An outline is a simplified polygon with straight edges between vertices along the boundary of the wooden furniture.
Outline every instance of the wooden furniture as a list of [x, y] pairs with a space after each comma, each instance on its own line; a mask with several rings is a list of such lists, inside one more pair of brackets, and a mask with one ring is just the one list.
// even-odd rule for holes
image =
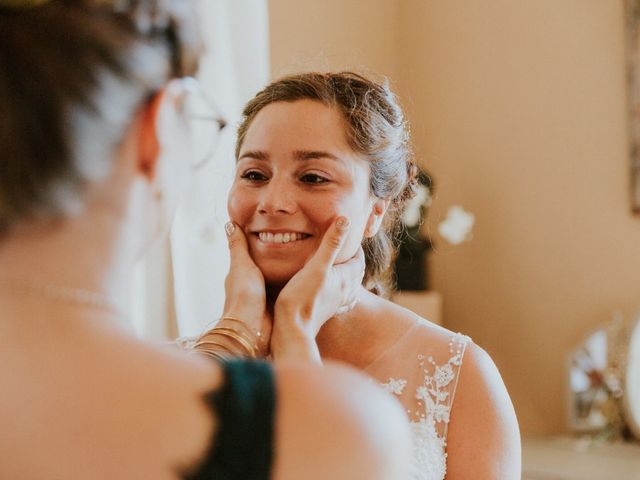
[[435, 291], [407, 291], [397, 293], [393, 295], [392, 300], [396, 303], [414, 312], [424, 318], [439, 325], [442, 325], [442, 297], [440, 293]]
[[569, 437], [539, 437], [523, 439], [523, 480], [640, 480], [640, 443], [605, 444], [597, 445], [592, 443], [588, 440], [582, 440]]

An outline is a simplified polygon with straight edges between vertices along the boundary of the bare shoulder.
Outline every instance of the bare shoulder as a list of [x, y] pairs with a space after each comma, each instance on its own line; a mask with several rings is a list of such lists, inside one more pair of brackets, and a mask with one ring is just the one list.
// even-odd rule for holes
[[143, 443], [139, 443], [136, 448], [140, 459], [147, 459], [153, 462], [165, 457], [167, 466], [172, 470], [193, 467], [203, 457], [210, 445], [216, 428], [215, 417], [206, 405], [205, 396], [220, 387], [223, 380], [222, 371], [218, 364], [204, 357], [186, 354], [176, 347], [143, 343], [135, 341], [122, 345], [121, 358], [110, 360], [119, 366], [118, 378], [111, 377], [109, 381], [121, 383], [121, 400], [127, 400], [127, 414], [134, 414], [140, 436], [148, 439]]
[[410, 443], [408, 423], [399, 404], [364, 376], [343, 365], [329, 363], [324, 366], [277, 364], [279, 413], [276, 443], [278, 454], [276, 459], [274, 479], [283, 480], [304, 478], [308, 480], [322, 479], [379, 480], [407, 478], [404, 471], [409, 463]]
[[[0, 370], [4, 383], [19, 386], [10, 390], [14, 393], [1, 399], [3, 432], [0, 436], [0, 451], [12, 453], [0, 459], [0, 469], [7, 478], [95, 478], [98, 471], [102, 478], [139, 478], [174, 479], [176, 468], [189, 465], [198, 460], [209, 444], [215, 427], [215, 421], [203, 402], [203, 395], [216, 387], [220, 380], [219, 368], [167, 348], [146, 344], [109, 328], [97, 329], [87, 323], [74, 324], [63, 331], [52, 329], [45, 335], [33, 335], [25, 348], [10, 351], [4, 358], [13, 368]], [[26, 415], [30, 418], [29, 429], [22, 420]], [[6, 472], [19, 472], [16, 476]]]
[[447, 478], [452, 480], [474, 477], [492, 479], [520, 479], [520, 436], [514, 409], [503, 381], [495, 364], [488, 353], [470, 341], [465, 352], [449, 426], [447, 442], [448, 460], [448, 473]]

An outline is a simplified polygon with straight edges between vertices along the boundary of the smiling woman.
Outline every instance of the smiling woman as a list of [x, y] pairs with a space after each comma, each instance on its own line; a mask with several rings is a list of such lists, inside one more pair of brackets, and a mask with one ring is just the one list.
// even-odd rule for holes
[[[405, 201], [412, 196], [416, 185], [417, 168], [408, 145], [408, 134], [403, 113], [388, 85], [374, 83], [355, 73], [347, 72], [335, 75], [309, 74], [288, 77], [270, 85], [249, 102], [244, 111], [244, 119], [239, 129], [235, 155], [240, 161], [246, 158], [267, 158], [307, 160], [297, 182], [307, 185], [315, 209], [323, 212], [319, 219], [317, 213], [310, 216], [318, 219], [321, 232], [327, 229], [327, 213], [333, 212], [334, 218], [342, 212], [349, 213], [348, 206], [365, 209], [370, 214], [364, 219], [359, 215], [348, 215], [355, 222], [352, 237], [343, 250], [353, 253], [364, 235], [365, 240], [362, 244], [367, 260], [364, 283], [371, 289], [383, 294], [390, 286], [389, 269], [393, 255], [392, 239], [399, 225], [398, 218]], [[232, 213], [236, 182], [230, 198], [229, 208]], [[347, 198], [359, 198], [360, 203], [350, 203]], [[238, 174], [242, 166], [238, 163]]]
[[[258, 113], [249, 128], [238, 159], [236, 179], [229, 196], [229, 211], [231, 218], [244, 228], [248, 236], [250, 253], [271, 287], [282, 286], [300, 269], [317, 249], [324, 233], [337, 216], [342, 215], [352, 219], [350, 234], [337, 261], [342, 262], [353, 256], [366, 229], [372, 235], [374, 226], [386, 208], [385, 200], [370, 198], [368, 182], [369, 170], [368, 163], [352, 151], [343, 130], [339, 112], [318, 102], [306, 100], [292, 103], [281, 102], [270, 104]], [[364, 217], [359, 210], [364, 206], [371, 212]]]
[[[287, 77], [266, 87], [246, 106], [237, 141], [237, 171], [228, 201], [229, 215], [247, 236], [249, 253], [263, 275], [272, 309], [287, 299], [289, 284], [298, 282], [301, 269], [310, 261], [335, 217], [347, 217], [352, 226], [334, 262], [346, 262], [364, 249], [366, 268], [356, 307], [330, 319], [320, 327], [301, 327], [311, 349], [317, 344], [322, 359], [333, 359], [348, 363], [370, 375], [401, 401], [413, 426], [412, 479], [433, 480], [464, 478], [519, 479], [520, 459], [518, 427], [513, 408], [499, 373], [489, 356], [467, 337], [445, 330], [383, 298], [394, 253], [393, 241], [405, 201], [413, 195], [417, 170], [408, 143], [409, 137], [402, 111], [388, 85], [375, 83], [355, 73], [310, 73]], [[272, 352], [300, 337], [300, 324], [274, 321], [271, 339]]]

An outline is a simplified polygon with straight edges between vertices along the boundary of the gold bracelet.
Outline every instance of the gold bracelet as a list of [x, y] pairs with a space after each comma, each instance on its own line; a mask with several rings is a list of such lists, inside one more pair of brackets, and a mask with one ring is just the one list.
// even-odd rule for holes
[[[220, 323], [223, 321], [232, 322], [236, 324], [248, 334], [254, 338], [256, 344], [261, 343], [262, 337], [262, 332], [248, 325], [243, 321], [234, 317], [224, 316], [208, 325], [205, 329], [205, 332], [208, 332], [220, 327]], [[208, 333], [204, 333], [202, 336], [206, 335]]]
[[262, 336], [261, 331], [250, 326], [245, 322], [237, 318], [228, 316], [224, 316], [219, 319], [218, 323], [225, 320], [236, 323], [242, 327], [247, 330], [260, 340]]
[[218, 361], [222, 362], [234, 357], [230, 356], [223, 355], [216, 351], [202, 350], [196, 352], [201, 355], [204, 355]]
[[258, 352], [266, 350], [266, 346], [264, 343], [263, 335], [261, 331], [250, 326], [245, 322], [237, 318], [228, 316], [225, 316], [220, 318], [216, 324], [218, 324], [222, 321], [227, 320], [225, 321], [233, 322], [237, 324], [241, 327], [245, 329], [254, 336], [254, 343], [256, 344]]
[[[219, 334], [224, 335], [233, 339], [243, 347], [248, 352], [253, 352], [255, 357], [259, 352], [258, 338], [252, 338], [253, 342], [246, 338], [245, 332], [240, 331], [230, 326], [223, 326], [218, 324], [211, 329], [202, 334], [199, 338], [202, 339], [213, 334]], [[241, 325], [247, 333], [252, 334], [254, 333], [245, 325], [242, 322]]]
[[[207, 326], [204, 332], [196, 339], [195, 344], [210, 336], [216, 334], [226, 337], [238, 345], [246, 352], [243, 356], [249, 356], [255, 359], [268, 351], [268, 346], [264, 344], [261, 331], [251, 327], [245, 322], [237, 318], [228, 316], [224, 316]], [[223, 321], [227, 322], [222, 325], [219, 323]], [[237, 351], [232, 353], [238, 355]]]
[[257, 345], [252, 345], [250, 341], [245, 338], [242, 334], [234, 329], [227, 327], [217, 327], [206, 334], [204, 338], [205, 338], [211, 335], [219, 335], [227, 337], [233, 340], [238, 344], [253, 358], [257, 358], [258, 349]]
[[[242, 337], [232, 330], [228, 333], [224, 327], [222, 327], [209, 331], [207, 334], [199, 339], [194, 348], [200, 345], [206, 345], [208, 344], [221, 346], [234, 355], [237, 356], [256, 358], [256, 351], [247, 340]], [[232, 350], [229, 345], [224, 345], [218, 342], [214, 341], [215, 336], [225, 337], [234, 343], [240, 346], [241, 351], [240, 352]]]
[[[230, 351], [226, 345], [213, 341], [202, 341], [204, 342], [199, 342], [193, 345], [192, 351], [210, 356], [216, 358], [222, 359], [222, 360], [230, 358], [238, 355], [231, 351]], [[220, 348], [215, 349], [200, 348], [205, 345], [212, 345]]]

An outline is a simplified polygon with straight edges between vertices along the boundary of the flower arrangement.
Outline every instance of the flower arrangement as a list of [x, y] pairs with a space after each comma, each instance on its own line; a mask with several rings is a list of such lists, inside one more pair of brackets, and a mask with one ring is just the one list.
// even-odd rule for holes
[[[419, 184], [416, 194], [407, 204], [401, 218], [403, 227], [399, 237], [399, 246], [395, 264], [396, 284], [398, 291], [419, 291], [428, 289], [428, 281], [426, 256], [434, 248], [430, 238], [425, 237], [421, 229], [432, 203], [433, 195], [433, 179], [424, 171], [420, 171], [418, 175]], [[441, 236], [452, 245], [458, 245], [471, 239], [472, 230], [475, 223], [475, 218], [473, 214], [466, 211], [461, 206], [452, 206], [448, 211], [446, 217], [438, 226], [438, 231]]]

